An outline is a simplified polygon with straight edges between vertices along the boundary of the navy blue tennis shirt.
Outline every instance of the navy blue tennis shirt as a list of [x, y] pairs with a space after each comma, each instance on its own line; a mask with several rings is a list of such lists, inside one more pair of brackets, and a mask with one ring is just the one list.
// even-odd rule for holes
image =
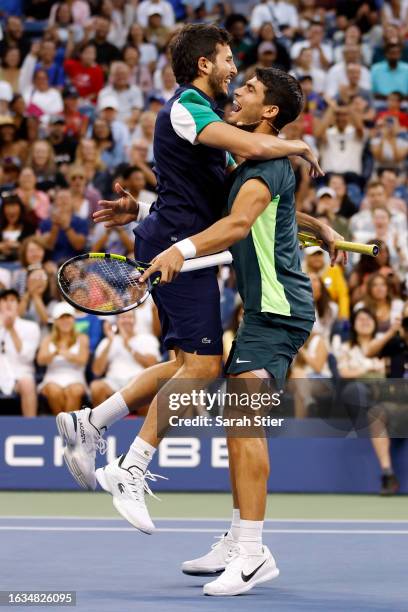
[[164, 249], [181, 240], [207, 228], [220, 218], [225, 207], [225, 170], [227, 165], [234, 163], [232, 157], [224, 151], [199, 144], [197, 140], [198, 135], [209, 123], [222, 121], [221, 113], [215, 102], [200, 90], [191, 85], [187, 85], [178, 89], [175, 94], [159, 112], [155, 126], [154, 143], [155, 171], [158, 182], [158, 199], [152, 206], [149, 216], [135, 229], [135, 234], [153, 245]]

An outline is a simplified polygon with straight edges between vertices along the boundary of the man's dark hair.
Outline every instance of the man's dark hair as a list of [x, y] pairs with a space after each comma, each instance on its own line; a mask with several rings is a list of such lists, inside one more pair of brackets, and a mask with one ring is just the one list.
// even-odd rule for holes
[[192, 24], [184, 27], [173, 39], [170, 44], [173, 71], [178, 84], [183, 85], [192, 82], [198, 75], [198, 61], [200, 57], [206, 57], [209, 61], [214, 61], [217, 53], [217, 44], [226, 45], [230, 43], [230, 37], [227, 31], [214, 25], [196, 24]]
[[135, 172], [139, 172], [143, 174], [143, 172], [140, 167], [136, 166], [132, 165], [134, 166], [129, 166], [123, 169], [123, 170], [121, 174], [124, 180], [128, 180], [133, 173]]
[[264, 99], [265, 105], [276, 105], [279, 109], [279, 113], [275, 118], [273, 124], [279, 130], [296, 119], [302, 110], [304, 105], [304, 96], [299, 82], [293, 77], [282, 70], [275, 68], [256, 68], [256, 77], [264, 86], [266, 90]]
[[237, 23], [241, 23], [245, 25], [246, 26], [248, 25], [248, 21], [246, 17], [242, 14], [238, 13], [232, 13], [226, 18], [225, 23], [225, 28], [229, 33], [234, 24]]

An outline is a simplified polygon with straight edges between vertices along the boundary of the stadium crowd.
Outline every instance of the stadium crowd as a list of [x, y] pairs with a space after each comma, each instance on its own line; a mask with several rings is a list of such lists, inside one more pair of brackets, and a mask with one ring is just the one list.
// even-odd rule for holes
[[[299, 417], [314, 413], [315, 402], [333, 378], [408, 378], [408, 242], [407, 225], [408, 195], [407, 172], [408, 130], [408, 0], [273, 0], [255, 3], [188, 0], [3, 0], [0, 5], [0, 274], [0, 394], [6, 398], [18, 393], [23, 415], [34, 416], [38, 413], [37, 385], [41, 411], [75, 410], [86, 395], [95, 406], [119, 388], [130, 376], [161, 359], [158, 323], [151, 303], [113, 322], [76, 312], [59, 297], [54, 276], [60, 262], [87, 249], [132, 254], [134, 236], [130, 225], [109, 231], [90, 220], [100, 200], [114, 198], [113, 185], [117, 180], [139, 200], [154, 202], [156, 182], [152, 144], [157, 113], [177, 88], [169, 59], [169, 41], [183, 22], [217, 22], [229, 31], [238, 75], [230, 90], [252, 76], [256, 67], [278, 66], [300, 79], [306, 103], [300, 119], [285, 128], [281, 137], [305, 139], [318, 153], [325, 177], [312, 181], [303, 160], [292, 158], [297, 184], [296, 207], [329, 223], [347, 239], [381, 246], [378, 258], [351, 256], [347, 264], [330, 267], [328, 256], [317, 246], [304, 251], [304, 269], [311, 277], [316, 306], [316, 322], [313, 333], [293, 364], [291, 378], [309, 381], [295, 393], [295, 412]], [[226, 267], [219, 275], [226, 353], [242, 313], [232, 271]], [[385, 471], [390, 470], [388, 449], [378, 448], [378, 455]], [[226, 118], [231, 107], [230, 99], [223, 101]], [[5, 413], [8, 404], [2, 401], [0, 410]]]

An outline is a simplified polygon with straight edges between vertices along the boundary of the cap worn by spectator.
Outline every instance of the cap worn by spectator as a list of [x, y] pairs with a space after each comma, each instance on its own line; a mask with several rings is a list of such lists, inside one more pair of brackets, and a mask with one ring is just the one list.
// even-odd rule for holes
[[54, 321], [65, 315], [68, 315], [74, 317], [75, 315], [75, 309], [69, 304], [65, 302], [59, 302], [61, 303], [57, 303], [53, 309], [52, 313], [52, 317]]
[[333, 188], [327, 187], [322, 187], [317, 191], [316, 196], [316, 198], [319, 199], [325, 196], [330, 196], [328, 197], [334, 198], [336, 197], [336, 193]]
[[[0, 115], [0, 127], [8, 125], [8, 126], [12, 126], [15, 127], [15, 123], [13, 117], [10, 115]], [[0, 98], [1, 100], [1, 96]]]
[[271, 52], [276, 53], [277, 51], [276, 45], [271, 42], [265, 41], [260, 44], [258, 48], [258, 54], [261, 55], [265, 53]]
[[156, 5], [152, 5], [148, 10], [147, 12], [147, 16], [150, 17], [154, 15], [158, 15], [162, 17], [163, 17], [163, 11], [160, 6]]
[[324, 250], [319, 246], [309, 246], [311, 247], [307, 247], [304, 249], [304, 253], [306, 256], [313, 255], [318, 253], [320, 254], [324, 254]]
[[109, 108], [114, 110], [119, 111], [119, 105], [117, 100], [115, 96], [111, 96], [107, 95], [108, 96], [103, 96], [98, 105], [98, 110], [101, 111]]
[[67, 86], [63, 89], [62, 94], [63, 99], [70, 98], [79, 98], [79, 94], [76, 88], [72, 86]]

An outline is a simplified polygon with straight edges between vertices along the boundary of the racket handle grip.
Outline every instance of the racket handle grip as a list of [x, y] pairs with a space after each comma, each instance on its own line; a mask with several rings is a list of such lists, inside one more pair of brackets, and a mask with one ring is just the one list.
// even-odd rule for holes
[[336, 241], [336, 247], [340, 250], [358, 253], [375, 257], [379, 254], [379, 247], [375, 244], [366, 244], [344, 241]]
[[185, 272], [212, 267], [220, 265], [231, 264], [232, 262], [232, 254], [228, 251], [224, 251], [219, 253], [211, 255], [196, 258], [188, 260], [184, 263], [181, 269], [181, 272]]

